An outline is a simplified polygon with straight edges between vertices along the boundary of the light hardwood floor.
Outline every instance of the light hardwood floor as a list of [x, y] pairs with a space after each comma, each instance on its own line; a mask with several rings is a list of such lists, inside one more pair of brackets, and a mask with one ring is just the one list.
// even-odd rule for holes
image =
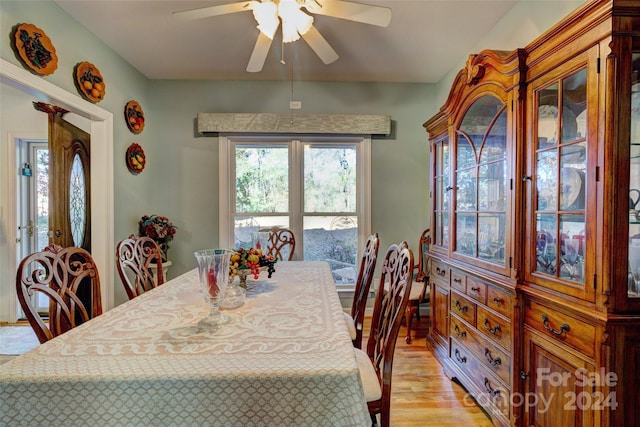
[[444, 374], [441, 366], [426, 347], [426, 336], [428, 325], [428, 317], [422, 315], [419, 322], [413, 321], [416, 330], [412, 334], [413, 340], [412, 344], [405, 344], [406, 328], [402, 326], [396, 347], [393, 365], [392, 394], [390, 421], [391, 427], [425, 427], [432, 426], [445, 427], [492, 426], [492, 423], [485, 413], [468, 398], [463, 387], [447, 378]]

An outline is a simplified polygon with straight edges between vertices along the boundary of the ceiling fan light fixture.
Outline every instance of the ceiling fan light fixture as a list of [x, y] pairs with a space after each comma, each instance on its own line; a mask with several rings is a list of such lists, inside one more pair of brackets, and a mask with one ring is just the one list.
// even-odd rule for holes
[[280, 22], [278, 16], [278, 9], [276, 4], [270, 1], [265, 2], [253, 1], [251, 4], [254, 17], [258, 23], [257, 28], [267, 37], [272, 40], [279, 26]]
[[313, 17], [304, 12], [300, 9], [302, 5], [295, 0], [280, 0], [278, 7], [278, 14], [282, 22], [283, 28], [283, 42], [287, 43], [295, 41], [308, 32], [313, 23]]

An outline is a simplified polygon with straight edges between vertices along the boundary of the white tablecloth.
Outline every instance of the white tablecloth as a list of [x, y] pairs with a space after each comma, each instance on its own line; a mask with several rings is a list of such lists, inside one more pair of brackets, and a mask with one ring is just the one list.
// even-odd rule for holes
[[264, 273], [249, 292], [245, 306], [223, 312], [231, 318], [231, 323], [214, 332], [197, 327], [198, 321], [209, 312], [198, 285], [197, 271], [193, 270], [102, 315], [0, 366], [0, 426], [66, 425], [173, 426], [320, 426], [369, 426], [370, 422], [352, 345], [329, 268], [325, 262], [280, 262], [271, 280]]

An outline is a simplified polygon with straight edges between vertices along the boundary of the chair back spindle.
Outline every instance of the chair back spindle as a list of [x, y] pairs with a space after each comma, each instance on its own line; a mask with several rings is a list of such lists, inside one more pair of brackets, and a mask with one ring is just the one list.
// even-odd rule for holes
[[[19, 265], [16, 276], [17, 297], [25, 314], [41, 344], [97, 316], [102, 314], [100, 282], [97, 267], [91, 255], [86, 250], [76, 247], [64, 248], [58, 245], [50, 245], [40, 252], [33, 253], [25, 257]], [[48, 319], [44, 318], [38, 310], [43, 296], [48, 302]]]

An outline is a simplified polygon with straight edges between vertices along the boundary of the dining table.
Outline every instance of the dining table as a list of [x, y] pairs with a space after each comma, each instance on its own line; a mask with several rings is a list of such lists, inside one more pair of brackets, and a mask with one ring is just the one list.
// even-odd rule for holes
[[217, 328], [203, 327], [198, 322], [210, 312], [200, 287], [197, 269], [193, 269], [131, 300], [124, 303], [0, 366], [0, 426], [7, 426], [231, 426], [236, 427], [285, 426], [370, 426], [371, 422], [353, 348], [334, 281], [328, 264], [323, 261], [279, 261], [270, 279], [264, 271], [257, 279], [249, 278], [244, 305], [223, 312], [231, 321]]

